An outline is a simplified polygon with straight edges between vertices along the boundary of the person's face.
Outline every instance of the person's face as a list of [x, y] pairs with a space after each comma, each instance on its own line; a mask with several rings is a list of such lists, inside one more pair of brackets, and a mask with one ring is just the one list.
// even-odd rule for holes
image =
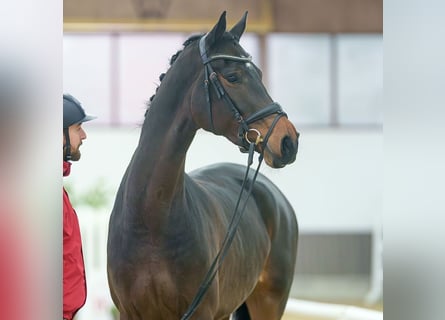
[[[87, 138], [87, 136], [81, 125], [81, 123], [77, 124], [72, 125], [68, 128], [71, 148], [71, 160], [73, 161], [77, 161], [81, 158], [81, 153], [79, 149], [81, 145], [83, 140]], [[64, 136], [64, 146], [65, 144], [65, 138]]]

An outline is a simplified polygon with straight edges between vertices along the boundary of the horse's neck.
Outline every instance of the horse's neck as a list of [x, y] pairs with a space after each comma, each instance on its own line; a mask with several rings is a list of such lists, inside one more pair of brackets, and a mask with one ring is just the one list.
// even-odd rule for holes
[[168, 97], [164, 99], [157, 99], [143, 125], [139, 143], [131, 162], [127, 178], [127, 201], [133, 202], [129, 205], [134, 209], [132, 214], [140, 215], [141, 221], [145, 226], [159, 230], [163, 222], [167, 217], [170, 206], [174, 198], [182, 194], [184, 186], [184, 170], [186, 154], [196, 132], [194, 125], [180, 106], [174, 107], [174, 104], [183, 103], [176, 98]]

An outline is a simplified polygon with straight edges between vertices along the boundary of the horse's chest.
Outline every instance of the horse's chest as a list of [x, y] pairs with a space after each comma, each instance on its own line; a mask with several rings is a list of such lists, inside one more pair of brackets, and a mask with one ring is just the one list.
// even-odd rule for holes
[[134, 279], [130, 294], [131, 302], [137, 310], [139, 314], [143, 314], [152, 319], [173, 319], [177, 317], [178, 313], [178, 291], [175, 283], [174, 276], [169, 270], [169, 266], [163, 261], [159, 260], [155, 262], [147, 263], [136, 272], [137, 275]]

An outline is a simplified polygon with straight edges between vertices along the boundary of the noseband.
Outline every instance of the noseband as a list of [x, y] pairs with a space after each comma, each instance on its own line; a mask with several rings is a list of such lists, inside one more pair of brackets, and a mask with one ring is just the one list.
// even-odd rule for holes
[[[206, 95], [206, 99], [209, 109], [209, 116], [212, 130], [214, 130], [212, 106], [210, 96], [209, 84], [212, 84], [218, 98], [219, 99], [223, 98], [228, 105], [230, 106], [236, 120], [239, 124], [238, 133], [238, 138], [241, 152], [248, 152], [251, 142], [247, 135], [250, 132], [255, 132], [257, 135], [254, 144], [258, 145], [261, 141], [265, 147], [272, 131], [281, 116], [287, 116], [283, 111], [281, 107], [278, 103], [274, 102], [270, 104], [258, 111], [250, 115], [245, 120], [236, 104], [230, 97], [219, 80], [217, 74], [213, 69], [210, 62], [217, 60], [227, 60], [246, 63], [248, 62], [252, 63], [252, 57], [241, 57], [221, 54], [208, 57], [205, 47], [205, 40], [207, 34], [200, 39], [199, 48], [201, 57], [205, 70], [205, 77], [204, 84]], [[249, 128], [249, 125], [257, 121], [272, 115], [273, 114], [277, 114], [265, 137], [263, 138], [258, 130]]]

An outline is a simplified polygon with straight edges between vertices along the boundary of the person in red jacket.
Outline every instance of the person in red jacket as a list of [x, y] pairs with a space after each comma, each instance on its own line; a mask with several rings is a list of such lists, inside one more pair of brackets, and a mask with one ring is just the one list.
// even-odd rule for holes
[[[63, 319], [71, 320], [81, 307], [85, 304], [86, 298], [86, 281], [81, 239], [80, 229], [77, 215], [71, 203], [65, 188], [63, 188]], [[86, 114], [79, 101], [69, 94], [63, 94], [63, 177], [70, 175], [71, 161], [77, 161], [81, 158], [80, 147], [83, 140], [87, 137], [85, 131], [82, 127], [82, 123], [97, 118]]]

